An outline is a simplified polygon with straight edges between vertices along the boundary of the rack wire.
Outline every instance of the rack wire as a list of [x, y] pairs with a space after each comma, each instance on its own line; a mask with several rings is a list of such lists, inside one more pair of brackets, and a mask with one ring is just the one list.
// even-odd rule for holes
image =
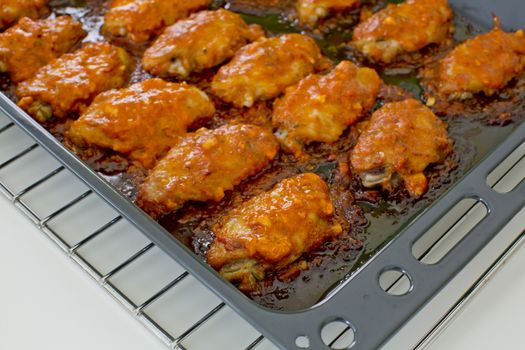
[[[169, 347], [175, 349], [208, 349], [211, 342], [219, 349], [273, 350], [277, 348], [212, 293], [132, 226], [74, 175], [65, 168], [21, 130], [0, 113], [0, 191], [71, 258], [79, 265], [134, 316]], [[422, 260], [441, 254], [454, 245], [449, 239], [454, 231], [463, 231], [454, 239], [459, 240], [470, 229], [464, 227], [466, 219], [474, 217], [482, 218], [482, 209], [478, 203], [465, 203], [445, 227], [427, 242], [420, 252], [416, 254]], [[497, 190], [508, 191], [522, 180], [525, 173], [525, 143], [494, 171], [486, 181]], [[337, 348], [338, 344], [347, 344], [352, 336], [350, 327], [334, 327], [330, 330], [331, 346]], [[403, 287], [404, 278], [394, 276], [388, 282], [387, 292]], [[185, 315], [184, 319], [172, 315]]]
[[[134, 316], [169, 347], [175, 349], [207, 349], [211, 341], [219, 348], [269, 350], [276, 348], [250, 325], [133, 227], [20, 129], [0, 114], [0, 191], [71, 258], [79, 265]], [[209, 339], [212, 334], [218, 339]], [[172, 317], [178, 314], [186, 317]]]

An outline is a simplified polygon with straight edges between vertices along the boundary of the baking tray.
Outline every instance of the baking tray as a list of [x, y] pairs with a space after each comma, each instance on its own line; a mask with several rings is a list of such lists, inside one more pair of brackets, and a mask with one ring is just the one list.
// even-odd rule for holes
[[[305, 348], [318, 349], [330, 349], [321, 338], [321, 331], [325, 325], [335, 320], [345, 322], [355, 333], [352, 349], [374, 349], [380, 346], [437, 292], [490, 241], [493, 237], [525, 204], [525, 185], [522, 183], [510, 193], [502, 194], [495, 192], [487, 183], [486, 178], [491, 171], [525, 140], [525, 124], [521, 125], [498, 147], [436, 202], [403, 230], [354, 274], [331, 292], [324, 300], [309, 309], [293, 312], [274, 311], [261, 307], [246, 297], [199, 259], [188, 249], [94, 172], [5, 96], [0, 95], [0, 108], [68, 168], [153, 241], [223, 299], [277, 345], [285, 349]], [[438, 263], [431, 265], [422, 264], [412, 255], [412, 245], [446, 213], [464, 198], [473, 198], [486, 206], [488, 212], [485, 218], [452, 250]], [[490, 28], [492, 13], [497, 13], [506, 29], [524, 27], [523, 19], [517, 17], [525, 9], [525, 5], [517, 0], [505, 0], [495, 4], [490, 1], [465, 1], [450, 1], [457, 14], [464, 16], [481, 27]], [[412, 287], [407, 294], [399, 296], [390, 295], [380, 288], [378, 280], [382, 272], [389, 269], [399, 270], [408, 276]]]

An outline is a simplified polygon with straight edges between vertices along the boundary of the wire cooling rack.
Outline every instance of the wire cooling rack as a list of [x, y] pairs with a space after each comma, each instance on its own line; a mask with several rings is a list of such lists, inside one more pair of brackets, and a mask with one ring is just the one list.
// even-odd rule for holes
[[[218, 349], [247, 349], [268, 350], [277, 348], [217, 297], [145, 237], [43, 149], [32, 139], [0, 113], [0, 189], [11, 201], [73, 260], [78, 264], [142, 323], [168, 346], [175, 349], [209, 349], [209, 343]], [[415, 247], [415, 254], [424, 260], [439, 259], [484, 216], [482, 207], [474, 203], [464, 202], [451, 214], [446, 224]], [[525, 145], [522, 145], [493, 172], [487, 181], [497, 190], [508, 191], [521, 182], [525, 174]], [[352, 342], [350, 328], [342, 326], [330, 328], [328, 336], [332, 339], [330, 344], [334, 349]], [[439, 326], [444, 324], [468, 298], [472, 293], [463, 296], [445, 316], [427, 333], [426, 339], [435, 333]], [[392, 276], [384, 282], [387, 290], [402, 289], [405, 282], [401, 277]], [[495, 262], [487, 272], [494, 271]], [[425, 345], [424, 338], [418, 345]]]

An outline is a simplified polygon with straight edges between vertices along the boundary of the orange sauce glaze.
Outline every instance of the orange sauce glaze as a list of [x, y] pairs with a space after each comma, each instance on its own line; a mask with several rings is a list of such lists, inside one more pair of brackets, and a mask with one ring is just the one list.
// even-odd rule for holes
[[145, 52], [142, 61], [144, 69], [154, 75], [167, 76], [176, 76], [184, 78], [194, 71], [200, 71], [216, 66], [233, 56], [238, 49], [264, 35], [263, 29], [257, 25], [247, 25], [238, 14], [222, 9], [214, 11], [202, 11], [191, 16], [185, 20], [181, 20], [166, 29]]
[[423, 172], [429, 164], [441, 162], [452, 152], [452, 142], [448, 137], [446, 124], [434, 115], [434, 113], [420, 102], [413, 99], [408, 99], [400, 102], [388, 103], [372, 114], [357, 142], [351, 153], [351, 164], [356, 173], [360, 175], [365, 186], [381, 184], [385, 189], [391, 189], [395, 174], [400, 175], [409, 193], [413, 196], [419, 197], [427, 191], [428, 182]]
[[408, 0], [400, 4], [388, 4], [386, 8], [365, 19], [354, 29], [352, 41], [353, 45], [372, 60], [389, 63], [398, 55], [405, 52], [412, 52], [417, 51], [430, 44], [442, 42], [447, 39], [452, 29], [452, 23], [453, 13], [446, 0]]
[[86, 108], [97, 94], [109, 89], [122, 87], [126, 83], [131, 64], [131, 59], [124, 49], [105, 43], [90, 43], [73, 53], [64, 55], [38, 70], [34, 77], [19, 84], [16, 93], [20, 99], [19, 106], [23, 108], [37, 120], [44, 121], [50, 117], [50, 113], [42, 114], [43, 106], [50, 106], [55, 117], [62, 118], [69, 114], [80, 112]]
[[14, 24], [19, 19], [22, 17], [28, 17], [34, 19], [45, 16], [49, 11], [47, 5], [50, 0], [0, 0], [0, 31]]
[[255, 174], [268, 165], [278, 152], [278, 144], [271, 132], [258, 126], [237, 124], [238, 125], [226, 125], [214, 130], [202, 128], [193, 134], [189, 134], [174, 145], [165, 157], [159, 161], [139, 187], [139, 192], [137, 204], [154, 217], [158, 217], [178, 208], [188, 201], [220, 201], [224, 196], [226, 190], [231, 190], [244, 179]]
[[296, 10], [299, 21], [302, 25], [307, 25], [314, 26], [318, 20], [326, 17], [333, 13], [341, 12], [351, 10], [357, 8], [361, 4], [361, 0], [297, 0], [296, 5]]
[[133, 43], [140, 43], [146, 41], [156, 35], [160, 34], [165, 27], [174, 23], [178, 20], [186, 17], [193, 12], [206, 7], [212, 2], [209, 0], [113, 0], [110, 5], [109, 10], [105, 16], [102, 32], [109, 36], [124, 36]]
[[178, 138], [186, 133], [188, 127], [198, 120], [204, 118], [211, 117], [216, 110], [206, 94], [197, 88], [184, 83], [179, 84], [167, 82], [160, 79], [149, 79], [124, 89], [107, 91], [97, 96], [93, 102], [72, 126], [69, 131], [69, 137], [78, 144], [108, 148], [121, 153], [127, 154], [132, 159], [137, 160], [148, 168], [152, 167], [159, 156], [165, 154]]
[[302, 154], [303, 145], [315, 141], [331, 143], [337, 141], [343, 132], [348, 126], [356, 123], [375, 103], [381, 81], [375, 70], [368, 68], [359, 68], [349, 61], [343, 61], [329, 73], [325, 75], [312, 74], [300, 81], [297, 85], [287, 88], [283, 97], [274, 102], [273, 125], [277, 130], [276, 134], [284, 150], [298, 156]]
[[59, 16], [61, 17], [35, 21], [27, 17], [22, 18], [17, 24], [0, 34], [0, 70], [9, 72], [12, 82], [19, 82], [31, 78], [37, 70], [59, 56], [71, 50], [80, 40], [86, 36], [86, 32], [82, 28], [82, 24], [68, 16]]

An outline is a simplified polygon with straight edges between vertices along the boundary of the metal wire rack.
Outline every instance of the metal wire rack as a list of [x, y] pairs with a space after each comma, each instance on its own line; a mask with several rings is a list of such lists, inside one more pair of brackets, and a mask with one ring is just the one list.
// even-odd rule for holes
[[[0, 191], [71, 258], [78, 264], [142, 323], [168, 346], [175, 349], [208, 349], [211, 342], [220, 348], [237, 349], [277, 349], [251, 326], [140, 233], [20, 129], [0, 113]], [[173, 317], [178, 314], [184, 314], [185, 318]], [[216, 335], [217, 339], [210, 339], [210, 335]]]
[[[68, 255], [74, 261], [78, 264], [142, 323], [168, 346], [174, 349], [208, 349], [210, 343], [221, 349], [245, 349], [268, 350], [277, 348], [180, 266], [159, 249], [36, 143], [5, 116], [0, 113], [0, 191]], [[420, 246], [418, 252], [414, 252], [422, 261], [445, 253], [473, 227], [466, 218], [483, 218], [483, 211], [479, 204], [467, 202], [462, 204], [444, 226]], [[492, 173], [487, 181], [497, 190], [508, 191], [521, 182], [525, 173], [525, 143]], [[331, 346], [337, 349], [339, 344], [348, 344], [352, 336], [350, 327], [335, 327], [330, 330]], [[387, 283], [387, 291], [403, 288], [404, 278], [393, 276]], [[172, 315], [186, 315], [182, 319]], [[461, 232], [453, 236], [454, 231]]]

